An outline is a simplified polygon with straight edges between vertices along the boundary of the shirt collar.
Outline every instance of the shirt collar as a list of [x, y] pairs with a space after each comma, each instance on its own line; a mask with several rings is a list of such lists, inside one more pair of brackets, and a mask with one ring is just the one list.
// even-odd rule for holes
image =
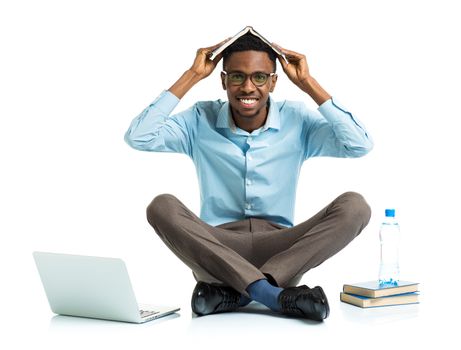
[[[230, 110], [230, 106], [229, 102], [225, 102], [220, 108], [216, 122], [216, 128], [226, 128], [231, 129], [232, 132], [235, 132], [237, 127], [231, 115]], [[269, 104], [270, 102], [269, 112], [265, 123], [262, 127], [263, 132], [264, 131], [270, 128], [276, 130], [280, 130], [280, 114], [276, 104], [272, 97], [269, 97]]]

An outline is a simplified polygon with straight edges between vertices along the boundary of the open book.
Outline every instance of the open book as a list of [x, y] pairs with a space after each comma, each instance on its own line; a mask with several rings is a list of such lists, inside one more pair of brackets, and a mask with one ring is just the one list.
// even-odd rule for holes
[[239, 38], [244, 35], [248, 33], [248, 32], [255, 36], [259, 38], [265, 43], [273, 49], [277, 54], [278, 55], [283, 57], [286, 62], [286, 59], [284, 55], [279, 49], [274, 46], [266, 39], [260, 34], [252, 27], [251, 26], [247, 26], [222, 45], [212, 51], [211, 55], [209, 57], [210, 60], [212, 60], [218, 55], [221, 53], [228, 47], [232, 44]]

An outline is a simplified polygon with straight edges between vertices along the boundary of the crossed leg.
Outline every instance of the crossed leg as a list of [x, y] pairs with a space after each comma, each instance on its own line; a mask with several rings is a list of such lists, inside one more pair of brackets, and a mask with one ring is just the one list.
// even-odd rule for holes
[[253, 218], [225, 224], [215, 227], [209, 225], [199, 218], [174, 196], [167, 194], [157, 196], [147, 208], [147, 219], [164, 242], [194, 273], [196, 279], [209, 283], [229, 286], [248, 297], [247, 287], [255, 281], [267, 278], [276, 282], [279, 287], [295, 286], [304, 273], [320, 264], [341, 250], [355, 238], [367, 224], [371, 215], [370, 208], [361, 195], [354, 192], [346, 192], [340, 196], [310, 219], [288, 229], [261, 219]]

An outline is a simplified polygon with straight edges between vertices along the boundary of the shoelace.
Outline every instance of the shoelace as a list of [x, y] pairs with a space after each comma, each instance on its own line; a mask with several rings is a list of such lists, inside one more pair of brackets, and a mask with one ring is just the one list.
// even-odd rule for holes
[[239, 305], [240, 299], [240, 295], [238, 292], [230, 291], [232, 292], [226, 291], [222, 291], [223, 301], [216, 307], [216, 311], [222, 311], [231, 310], [237, 308]]
[[315, 303], [324, 303], [324, 299], [319, 291], [305, 287], [306, 288], [301, 288], [296, 291], [296, 294], [288, 295], [282, 295], [280, 300], [283, 308], [288, 312], [296, 314], [304, 314], [298, 307], [296, 303], [299, 297], [305, 295], [309, 299]]
[[296, 304], [296, 300], [297, 300], [302, 291], [298, 290], [296, 294], [292, 295], [281, 295], [281, 297], [280, 301], [283, 309], [288, 312], [297, 314], [301, 313]]

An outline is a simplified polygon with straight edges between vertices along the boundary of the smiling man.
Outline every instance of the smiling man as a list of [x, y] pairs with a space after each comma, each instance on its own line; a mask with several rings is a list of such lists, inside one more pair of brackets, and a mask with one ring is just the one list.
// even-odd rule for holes
[[275, 73], [276, 63], [274, 54], [274, 62], [268, 58], [268, 52], [251, 50], [247, 51], [234, 52], [230, 58], [228, 50], [224, 52], [224, 70], [221, 74], [223, 88], [227, 91], [229, 101], [232, 115], [234, 122], [242, 129], [250, 133], [263, 125], [267, 119], [269, 93], [273, 91], [276, 84], [277, 76]]
[[[192, 270], [197, 283], [192, 295], [192, 310], [199, 316], [236, 310], [254, 300], [265, 305], [276, 313], [321, 321], [330, 314], [326, 295], [321, 287], [296, 286], [304, 274], [341, 250], [361, 232], [370, 219], [370, 208], [359, 193], [345, 192], [307, 221], [293, 225], [297, 181], [303, 162], [312, 156], [359, 157], [371, 151], [372, 143], [361, 123], [348, 110], [339, 106], [311, 75], [304, 55], [278, 47], [288, 60], [277, 56], [273, 49], [255, 36], [246, 33], [213, 60], [207, 59], [212, 50], [222, 44], [198, 50], [193, 65], [166, 91], [133, 120], [125, 136], [126, 142], [135, 149], [144, 151], [185, 153], [192, 159], [197, 169], [201, 195], [201, 210], [199, 218], [172, 194], [157, 195], [147, 208], [147, 219], [165, 244]], [[222, 58], [223, 62], [221, 81], [229, 101], [210, 101], [198, 102], [186, 111], [170, 115], [178, 102], [196, 83], [210, 75]], [[302, 102], [276, 102], [270, 96], [277, 84], [276, 64], [277, 58], [288, 78], [319, 105], [318, 110], [308, 110]]]

